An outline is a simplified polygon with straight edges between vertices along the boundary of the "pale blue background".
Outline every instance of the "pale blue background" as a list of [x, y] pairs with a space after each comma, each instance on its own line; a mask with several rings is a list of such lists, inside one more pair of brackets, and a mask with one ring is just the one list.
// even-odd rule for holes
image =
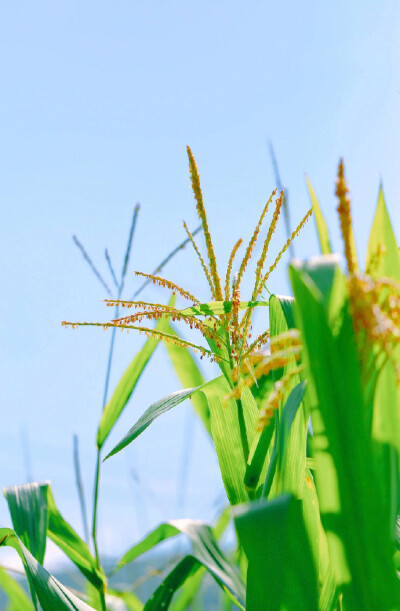
[[[266, 199], [275, 185], [267, 143], [273, 141], [284, 184], [289, 187], [292, 220], [297, 222], [309, 206], [303, 173], [310, 175], [330, 224], [335, 244], [340, 248], [333, 190], [338, 159], [343, 154], [352, 197], [359, 252], [363, 254], [381, 176], [398, 236], [400, 221], [399, 143], [400, 139], [399, 3], [395, 1], [281, 2], [222, 0], [1, 3], [0, 18], [1, 93], [0, 97], [1, 291], [1, 358], [0, 485], [22, 483], [26, 478], [21, 439], [28, 438], [32, 474], [38, 480], [51, 479], [60, 511], [81, 530], [72, 465], [72, 434], [79, 433], [86, 491], [91, 496], [95, 430], [101, 407], [105, 366], [110, 335], [96, 329], [64, 330], [60, 320], [107, 320], [111, 313], [101, 302], [106, 295], [70, 240], [75, 232], [105, 275], [104, 246], [108, 247], [118, 272], [121, 264], [134, 203], [142, 203], [130, 268], [149, 272], [183, 237], [182, 218], [193, 228], [197, 222], [190, 186], [185, 146], [190, 143], [198, 163], [212, 232], [223, 267], [233, 243], [241, 236], [248, 238]], [[182, 405], [152, 426], [136, 443], [104, 466], [99, 527], [101, 552], [119, 553], [145, 530], [163, 519], [188, 516], [211, 520], [224, 499], [215, 458], [188, 406]], [[152, 401], [179, 388], [161, 347], [111, 438], [108, 449]], [[197, 284], [199, 265], [190, 251], [178, 255], [165, 274], [208, 300], [207, 284], [202, 280]], [[113, 387], [143, 340], [132, 334], [118, 338], [112, 381]], [[184, 506], [177, 501], [185, 434], [191, 431], [188, 489]], [[295, 245], [297, 256], [309, 256], [318, 252], [313, 221]], [[286, 260], [271, 281], [270, 290], [287, 293]], [[168, 296], [154, 289], [143, 296], [160, 301]], [[10, 522], [4, 502], [0, 506], [0, 525]], [[129, 474], [135, 468], [145, 483], [140, 489]], [[131, 272], [127, 281], [127, 297], [138, 284]], [[275, 238], [278, 247], [286, 235], [282, 227]]]

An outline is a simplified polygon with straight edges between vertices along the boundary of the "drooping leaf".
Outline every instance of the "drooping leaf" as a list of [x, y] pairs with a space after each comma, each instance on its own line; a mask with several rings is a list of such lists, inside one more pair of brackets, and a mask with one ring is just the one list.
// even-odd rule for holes
[[[218, 546], [211, 528], [198, 521], [184, 519], [175, 520], [162, 524], [129, 550], [125, 554], [117, 564], [114, 572], [118, 570], [144, 553], [155, 547], [160, 542], [182, 533], [188, 537], [193, 547], [193, 558], [197, 561], [191, 563], [183, 561], [179, 569], [175, 567], [171, 576], [166, 579], [168, 587], [157, 589], [157, 595], [151, 604], [154, 605], [158, 600], [169, 604], [168, 591], [171, 587], [178, 588], [192, 571], [203, 565], [224, 589], [230, 592], [234, 599], [240, 602], [244, 601], [244, 587], [235, 569], [228, 561]], [[157, 608], [153, 606], [148, 607], [149, 601], [144, 608]], [[167, 608], [164, 604], [160, 608]]]
[[248, 559], [246, 602], [246, 611], [279, 611], [284, 608], [293, 611], [318, 611], [318, 605], [316, 573], [302, 514], [301, 502], [290, 495], [283, 495], [269, 502], [261, 501], [234, 508], [234, 518], [239, 538]]
[[35, 482], [26, 484], [21, 486], [12, 486], [4, 489], [4, 495], [7, 501], [14, 529], [18, 536], [25, 546], [38, 561], [43, 564], [46, 547], [47, 527], [48, 520], [47, 495], [48, 483], [44, 483], [40, 484]]
[[34, 607], [32, 603], [19, 583], [8, 574], [6, 570], [0, 567], [0, 587], [8, 597], [9, 601], [9, 605], [6, 611], [33, 611]]
[[[179, 346], [171, 342], [166, 342], [165, 345], [175, 371], [181, 383], [184, 388], [191, 387], [197, 387], [204, 384], [204, 379], [201, 372], [192, 355], [187, 349]], [[210, 414], [206, 398], [200, 393], [194, 393], [191, 398], [195, 411], [201, 419], [208, 433], [211, 434]], [[175, 328], [170, 324], [167, 330], [168, 334], [179, 336]]]
[[144, 413], [128, 432], [108, 454], [104, 460], [106, 460], [112, 456], [119, 452], [133, 441], [157, 418], [188, 398], [202, 387], [198, 385], [198, 387], [181, 390], [173, 393], [152, 404]]
[[317, 198], [315, 192], [309, 179], [306, 176], [306, 181], [310, 196], [313, 208], [315, 221], [322, 254], [330, 254], [332, 251], [329, 236], [328, 229], [324, 218]]
[[93, 611], [93, 608], [82, 601], [45, 570], [24, 545], [12, 529], [4, 528], [0, 530], [0, 547], [3, 545], [13, 547], [19, 555], [24, 565], [33, 596], [36, 594], [43, 611]]
[[32, 483], [6, 488], [4, 492], [10, 511], [15, 532], [34, 556], [37, 552], [43, 563], [47, 535], [64, 552], [91, 583], [97, 588], [102, 587], [106, 582], [106, 578], [102, 570], [97, 568], [95, 559], [91, 554], [87, 545], [64, 519], [59, 512], [54, 500], [49, 483]]
[[[181, 588], [179, 593], [173, 602], [172, 609], [174, 611], [186, 611], [200, 590], [202, 582], [206, 573], [206, 568], [202, 566], [187, 578]], [[220, 515], [216, 525], [212, 530], [217, 541], [221, 538], [229, 523], [231, 518], [231, 509], [230, 506], [224, 509]], [[231, 601], [230, 596], [229, 599]]]
[[[110, 399], [104, 409], [97, 433], [97, 445], [99, 449], [103, 446], [108, 436], [130, 398], [141, 375], [160, 341], [161, 337], [150, 337], [139, 352], [135, 356], [118, 383]], [[157, 331], [167, 332], [168, 327], [168, 321], [164, 319], [160, 319], [155, 327]]]

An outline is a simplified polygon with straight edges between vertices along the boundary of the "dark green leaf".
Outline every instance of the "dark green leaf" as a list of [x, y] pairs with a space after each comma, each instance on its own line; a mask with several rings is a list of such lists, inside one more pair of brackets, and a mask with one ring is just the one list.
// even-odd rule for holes
[[234, 508], [234, 518], [239, 538], [248, 559], [246, 611], [279, 611], [284, 608], [293, 611], [318, 611], [318, 605], [316, 572], [303, 520], [301, 502], [290, 495], [283, 495], [269, 502], [261, 501]]

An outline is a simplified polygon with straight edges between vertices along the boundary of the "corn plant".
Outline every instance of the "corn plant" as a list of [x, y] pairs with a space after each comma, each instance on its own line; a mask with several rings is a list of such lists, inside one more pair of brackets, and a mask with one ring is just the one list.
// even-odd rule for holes
[[[235, 263], [242, 240], [233, 245], [225, 276], [221, 282], [202, 195], [198, 171], [192, 152], [188, 149], [192, 185], [205, 240], [207, 255], [204, 259], [192, 233], [185, 227], [209, 285], [211, 297], [207, 302], [157, 274], [138, 274], [174, 293], [168, 304], [108, 299], [107, 306], [131, 309], [133, 313], [106, 323], [83, 323], [118, 329], [134, 329], [148, 336], [148, 341], [125, 373], [103, 411], [97, 437], [99, 466], [104, 443], [127, 402], [154, 345], [163, 341], [184, 388], [152, 404], [105, 458], [110, 459], [141, 435], [154, 420], [190, 397], [214, 445], [230, 508], [223, 513], [215, 529], [193, 520], [175, 520], [163, 523], [126, 551], [113, 570], [113, 574], [164, 540], [184, 533], [191, 543], [193, 551], [178, 562], [144, 605], [131, 593], [111, 592], [99, 560], [58, 513], [49, 484], [35, 484], [5, 490], [15, 530], [0, 530], [0, 543], [15, 546], [25, 565], [34, 605], [39, 601], [44, 609], [111, 609], [112, 596], [121, 598], [130, 609], [187, 609], [192, 602], [207, 571], [239, 608], [251, 610], [400, 610], [400, 593], [397, 572], [400, 568], [400, 556], [397, 526], [399, 487], [400, 329], [400, 256], [381, 190], [368, 246], [365, 271], [361, 272], [356, 253], [348, 191], [341, 162], [336, 190], [346, 269], [341, 268], [338, 257], [333, 255], [328, 230], [312, 186], [308, 182], [322, 255], [304, 262], [292, 260], [289, 271], [294, 297], [264, 296], [270, 275], [312, 212], [307, 213], [274, 260], [267, 266], [267, 254], [284, 201], [284, 192], [271, 194], [239, 264]], [[68, 554], [98, 594], [89, 607], [47, 573], [42, 565], [47, 535]], [[253, 288], [247, 300], [241, 300], [241, 286], [265, 218], [275, 197], [272, 217], [255, 266]], [[232, 513], [238, 542], [236, 560], [226, 557], [217, 543]], [[221, 375], [206, 383], [189, 351], [216, 362]], [[256, 308], [269, 308], [269, 327], [252, 338], [252, 316]], [[188, 326], [200, 333], [206, 342], [185, 340], [174, 323]], [[176, 308], [176, 295], [190, 303], [186, 308]], [[8, 575], [0, 574], [0, 582], [13, 591]]]

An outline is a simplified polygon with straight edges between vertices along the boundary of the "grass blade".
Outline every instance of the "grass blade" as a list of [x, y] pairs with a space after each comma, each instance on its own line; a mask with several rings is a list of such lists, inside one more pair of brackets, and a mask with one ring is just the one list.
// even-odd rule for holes
[[56, 579], [46, 571], [43, 567], [34, 557], [19, 539], [13, 530], [6, 528], [0, 529], [0, 545], [12, 547], [17, 551], [24, 565], [25, 571], [27, 575], [31, 590], [32, 597], [36, 600], [35, 596], [37, 596], [43, 611], [94, 611], [94, 609], [79, 599]]
[[157, 418], [191, 396], [195, 392], [199, 390], [201, 386], [182, 390], [171, 394], [152, 404], [128, 432], [109, 453], [104, 460], [106, 460], [112, 456], [119, 452], [133, 441]]
[[[137, 353], [118, 383], [113, 394], [104, 409], [97, 433], [97, 447], [101, 449], [115, 424], [129, 400], [141, 375], [160, 341], [160, 337], [150, 337], [146, 342], [142, 349]], [[162, 331], [168, 329], [168, 321], [161, 319], [154, 328], [158, 331]]]
[[[196, 387], [204, 384], [204, 378], [195, 360], [189, 350], [172, 343], [166, 341], [165, 346], [175, 371], [183, 387]], [[196, 412], [201, 419], [207, 432], [211, 435], [210, 414], [208, 404], [202, 393], [195, 393], [190, 397]], [[170, 324], [167, 332], [172, 335], [180, 336], [173, 325]]]

